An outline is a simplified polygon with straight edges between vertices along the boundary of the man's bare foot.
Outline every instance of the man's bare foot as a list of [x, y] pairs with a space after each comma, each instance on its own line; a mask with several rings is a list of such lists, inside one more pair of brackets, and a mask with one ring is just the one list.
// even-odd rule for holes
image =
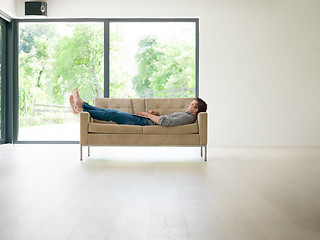
[[83, 102], [83, 101], [80, 96], [78, 91], [77, 86], [74, 90], [74, 94], [73, 92], [75, 106], [78, 108], [82, 108]]
[[81, 108], [76, 107], [75, 104], [73, 95], [71, 95], [70, 98], [70, 104], [74, 114], [77, 114], [83, 111], [83, 109]]
[[83, 108], [76, 108], [77, 112], [79, 113], [83, 112]]
[[74, 102], [74, 98], [72, 94], [69, 99], [70, 100], [70, 104], [74, 114], [77, 114], [76, 109], [75, 103]]

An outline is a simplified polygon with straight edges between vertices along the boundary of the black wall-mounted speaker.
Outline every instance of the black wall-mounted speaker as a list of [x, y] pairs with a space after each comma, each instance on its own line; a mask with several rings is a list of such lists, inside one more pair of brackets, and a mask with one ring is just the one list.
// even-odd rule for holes
[[30, 15], [43, 16], [47, 16], [47, 4], [46, 2], [32, 1], [30, 2], [25, 2], [25, 15]]

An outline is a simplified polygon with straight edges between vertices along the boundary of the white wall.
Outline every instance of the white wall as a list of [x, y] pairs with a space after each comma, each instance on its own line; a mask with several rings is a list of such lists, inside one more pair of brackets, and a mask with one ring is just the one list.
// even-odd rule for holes
[[[124, 17], [131, 18], [154, 17], [200, 17], [200, 96], [207, 101], [209, 108], [209, 146], [320, 146], [320, 13], [320, 1], [316, 0], [167, 0], [160, 1], [148, 0], [119, 0], [115, 1], [95, 0], [88, 1], [72, 0], [48, 0], [48, 17], [68, 18], [77, 17], [107, 18]], [[24, 17], [24, 0], [16, 0], [16, 11], [18, 17]]]
[[4, 17], [8, 17], [8, 16], [12, 18], [13, 17], [15, 16], [16, 12], [15, 13], [16, 8], [15, 4], [15, 0], [0, 0], [0, 13], [5, 15], [4, 16]]

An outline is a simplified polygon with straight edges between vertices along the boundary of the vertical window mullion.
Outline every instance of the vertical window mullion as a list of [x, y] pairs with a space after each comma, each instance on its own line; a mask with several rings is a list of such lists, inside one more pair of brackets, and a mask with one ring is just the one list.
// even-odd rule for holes
[[109, 98], [110, 94], [109, 90], [110, 80], [110, 56], [110, 50], [110, 20], [109, 22], [108, 20], [104, 22], [104, 97]]
[[18, 52], [17, 47], [17, 34], [18, 30], [17, 25], [17, 20], [13, 20], [8, 24], [6, 26], [6, 37], [5, 41], [6, 47], [6, 66], [4, 70], [6, 73], [4, 81], [5, 81], [5, 94], [4, 98], [5, 110], [4, 117], [5, 125], [5, 134], [4, 138], [6, 143], [15, 143], [17, 138], [18, 105], [16, 103], [18, 98], [18, 94], [17, 73], [18, 72], [17, 63]]
[[195, 62], [196, 70], [195, 68], [196, 72], [196, 86], [195, 84], [196, 90], [196, 97], [199, 97], [199, 20], [196, 20], [195, 24], [196, 26], [196, 40], [195, 38], [196, 44], [196, 59], [195, 57], [196, 64]]

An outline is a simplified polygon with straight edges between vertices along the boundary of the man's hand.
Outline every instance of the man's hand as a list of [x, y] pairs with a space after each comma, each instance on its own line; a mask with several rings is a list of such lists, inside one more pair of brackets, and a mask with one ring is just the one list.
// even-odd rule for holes
[[161, 115], [157, 112], [159, 111], [154, 110], [150, 110], [149, 112], [148, 110], [148, 113], [156, 116], [160, 116]]
[[154, 115], [154, 114], [143, 112], [138, 112], [137, 114], [141, 116], [147, 117], [151, 119], [151, 120], [157, 124], [159, 124], [159, 116]]

